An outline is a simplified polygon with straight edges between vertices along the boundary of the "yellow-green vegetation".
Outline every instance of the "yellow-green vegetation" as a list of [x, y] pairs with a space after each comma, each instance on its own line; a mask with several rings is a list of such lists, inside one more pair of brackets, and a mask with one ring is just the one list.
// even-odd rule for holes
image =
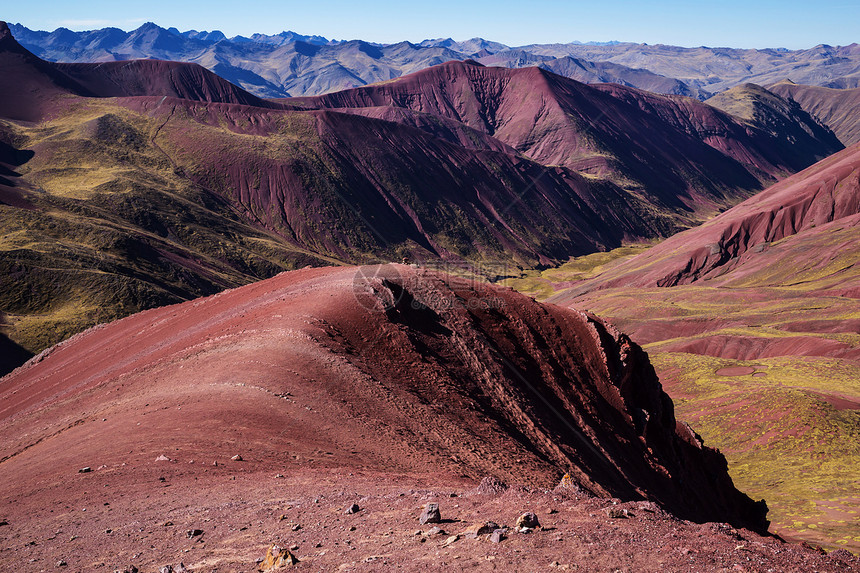
[[[542, 298], [563, 293], [554, 299], [608, 318], [646, 348], [666, 390], [675, 402], [677, 418], [688, 422], [704, 438], [707, 445], [720, 449], [728, 461], [731, 476], [739, 489], [768, 503], [773, 531], [822, 545], [860, 552], [860, 365], [857, 360], [841, 357], [860, 349], [860, 334], [855, 330], [860, 310], [856, 297], [840, 296], [840, 290], [860, 284], [860, 267], [856, 263], [858, 228], [834, 224], [824, 233], [804, 233], [769, 245], [758, 255], [765, 258], [722, 275], [717, 281], [667, 288], [595, 288], [603, 278], [619, 278], [619, 263], [585, 268], [583, 274], [556, 269], [529, 273], [507, 284]], [[749, 361], [724, 357], [742, 355], [753, 347], [769, 348], [782, 343], [790, 345]], [[623, 270], [634, 274], [660, 262], [646, 256], [635, 259]], [[672, 351], [680, 346], [699, 349], [709, 355]]]
[[579, 257], [572, 258], [567, 262], [557, 267], [544, 270], [529, 270], [523, 271], [520, 277], [504, 279], [501, 283], [522, 293], [532, 296], [538, 300], [544, 300], [563, 290], [573, 283], [598, 277], [602, 273], [610, 266], [626, 260], [646, 250], [650, 245], [638, 244], [633, 244], [614, 249], [606, 252], [599, 252]]
[[[19, 149], [36, 150], [33, 157], [16, 168], [18, 187], [26, 191], [31, 210], [0, 204], [0, 326], [10, 339], [34, 353], [88, 327], [152, 307], [185, 300], [271, 276], [283, 270], [330, 261], [287, 245], [282, 239], [248, 225], [240, 216], [189, 181], [154, 141], [165, 121], [117, 105], [111, 100], [69, 98], [67, 111], [37, 125], [0, 122], [0, 132]], [[278, 127], [283, 136], [273, 140], [279, 147], [268, 152], [272, 155], [284, 152], [284, 141], [303, 136], [309, 127], [283, 118]]]
[[[768, 500], [773, 530], [785, 535], [804, 539], [830, 547], [845, 547], [856, 552], [860, 549], [860, 483], [857, 472], [860, 467], [860, 410], [847, 408], [850, 404], [832, 397], [850, 398], [856, 408], [860, 408], [860, 365], [829, 358], [774, 358], [745, 362], [681, 353], [652, 354], [652, 361], [659, 372], [673, 372], [668, 386], [675, 399], [677, 418], [688, 421], [710, 446], [718, 447], [726, 456], [735, 485], [750, 496]], [[737, 366], [755, 367], [755, 374], [728, 376], [717, 374], [724, 368]]]
[[[788, 337], [802, 337], [812, 345], [818, 340], [836, 341], [850, 348], [860, 347], [860, 336], [852, 332], [804, 332], [803, 324], [857, 319], [857, 300], [843, 297], [806, 296], [798, 289], [734, 289], [685, 286], [665, 289], [612, 289], [587, 295], [578, 304], [612, 320], [644, 344], [664, 385], [676, 404], [678, 418], [689, 422], [710, 446], [719, 448], [726, 456], [736, 486], [753, 497], [767, 499], [775, 532], [832, 547], [846, 547], [856, 552], [860, 549], [860, 517], [852, 506], [860, 496], [860, 368], [856, 361], [830, 357], [794, 356], [762, 358], [747, 362], [688, 353], [666, 352], [673, 344], [718, 337], [727, 345], [734, 341], [762, 340], [771, 342]], [[733, 376], [718, 376], [720, 369], [736, 366], [755, 367], [755, 373]], [[741, 351], [749, 344], [737, 341]]]

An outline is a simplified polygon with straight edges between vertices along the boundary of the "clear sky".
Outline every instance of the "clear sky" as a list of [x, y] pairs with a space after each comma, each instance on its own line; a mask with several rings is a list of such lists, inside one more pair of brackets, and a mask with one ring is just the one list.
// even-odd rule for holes
[[807, 48], [818, 44], [845, 45], [860, 41], [860, 1], [814, 0], [711, 0], [707, 2], [671, 0], [637, 2], [622, 0], [592, 0], [588, 2], [551, 0], [516, 2], [508, 0], [434, 0], [416, 3], [406, 1], [302, 0], [249, 0], [184, 2], [175, 0], [147, 0], [143, 2], [126, 2], [115, 0], [42, 0], [26, 2], [6, 2], [0, 17], [36, 30], [52, 30], [61, 26], [79, 31], [110, 26], [130, 30], [149, 20], [165, 28], [174, 26], [182, 30], [220, 30], [228, 36], [258, 32], [269, 34], [290, 30], [304, 34], [317, 34], [332, 39], [360, 39], [384, 43], [446, 37], [462, 40], [478, 36], [510, 45], [580, 41], [625, 41], [693, 46], [766, 47]]

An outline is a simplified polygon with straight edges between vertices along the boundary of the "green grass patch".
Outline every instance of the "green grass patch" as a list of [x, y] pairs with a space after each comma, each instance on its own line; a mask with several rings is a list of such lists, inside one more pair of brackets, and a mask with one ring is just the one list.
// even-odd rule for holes
[[[860, 492], [860, 410], [840, 409], [828, 402], [823, 395], [836, 395], [860, 402], [860, 367], [852, 362], [828, 358], [775, 358], [744, 362], [683, 353], [658, 353], [651, 356], [660, 377], [672, 378], [666, 385], [670, 394], [676, 397], [676, 416], [692, 425], [709, 446], [719, 448], [727, 458], [730, 472], [737, 487], [752, 497], [767, 499], [774, 530], [833, 547], [860, 549], [860, 521], [854, 512]], [[717, 371], [730, 366], [749, 366], [766, 375], [720, 376]]]

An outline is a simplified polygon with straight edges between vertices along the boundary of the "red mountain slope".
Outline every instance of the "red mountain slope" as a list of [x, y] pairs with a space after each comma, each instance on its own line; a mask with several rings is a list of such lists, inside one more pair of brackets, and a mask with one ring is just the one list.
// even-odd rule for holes
[[802, 149], [802, 157], [784, 161], [773, 147], [782, 148], [779, 138], [756, 126], [690, 98], [656, 95], [616, 85], [588, 86], [538, 68], [519, 69], [487, 68], [471, 62], [450, 62], [388, 82], [311, 98], [281, 100], [301, 107], [342, 109], [387, 106], [401, 107], [453, 119], [491, 135], [544, 165], [562, 165], [612, 179], [629, 188], [644, 187], [651, 202], [669, 209], [703, 209], [705, 205], [727, 205], [726, 197], [802, 168], [842, 147], [837, 139], [826, 132], [803, 136], [791, 149]]
[[35, 56], [25, 49], [14, 39], [5, 22], [0, 22], [0, 89], [0, 107], [3, 117], [12, 119], [29, 121], [38, 119], [42, 114], [46, 105], [54, 96], [64, 93], [77, 93], [83, 95], [92, 95], [84, 88], [65, 75], [57, 71], [54, 65]]
[[837, 89], [815, 86], [801, 85], [788, 81], [783, 81], [768, 87], [770, 91], [795, 101], [805, 110], [834, 132], [844, 145], [849, 146], [860, 142], [860, 116], [857, 112], [860, 107], [860, 88], [846, 89]]
[[[804, 264], [824, 264], [841, 250], [840, 243], [814, 249], [794, 247], [818, 241], [827, 244], [830, 237], [846, 236], [846, 229], [856, 229], [860, 223], [860, 145], [856, 145], [826, 159], [762, 192], [700, 226], [674, 236], [639, 256], [619, 265], [590, 284], [603, 288], [613, 286], [668, 286], [706, 281], [712, 285], [725, 284], [763, 270], [782, 257], [790, 256], [802, 264], [805, 251], [812, 257]], [[789, 279], [776, 272], [782, 281]]]
[[860, 523], [848, 516], [859, 493], [857, 435], [860, 424], [860, 347], [857, 315], [860, 292], [860, 144], [826, 159], [696, 228], [679, 234], [631, 258], [609, 265], [593, 280], [559, 286], [566, 289], [549, 301], [589, 309], [613, 321], [647, 350], [668, 393], [679, 401], [678, 412], [727, 456], [733, 478], [746, 491], [769, 500], [773, 530], [783, 536], [858, 551]]
[[6, 23], [0, 22], [0, 105], [3, 117], [28, 121], [37, 120], [50, 109], [50, 101], [59, 94], [72, 94], [87, 97], [150, 96], [167, 96], [212, 102], [236, 103], [266, 107], [278, 106], [248, 93], [197, 64], [147, 60], [93, 64], [65, 64], [44, 61], [24, 49], [12, 36]]
[[318, 469], [349, 467], [350, 471], [482, 475], [490, 474], [510, 481], [551, 486], [567, 471], [582, 488], [600, 495], [651, 499], [687, 518], [731, 522], [759, 530], [765, 528], [764, 508], [734, 490], [720, 454], [703, 447], [691, 430], [675, 421], [672, 402], [662, 391], [645, 354], [625, 336], [592, 316], [535, 302], [511, 291], [398, 265], [381, 267], [311, 269], [282, 274], [272, 279], [185, 304], [148, 311], [81, 334], [47, 352], [3, 379], [0, 415], [0, 477], [20, 490], [56, 480], [84, 465], [148, 462], [166, 450], [196, 459], [222, 459], [240, 443], [259, 471], [272, 472], [297, 464]]
[[544, 264], [567, 257], [569, 252], [586, 252], [620, 244], [625, 238], [668, 233], [669, 223], [649, 214], [647, 206], [608, 182], [591, 180], [563, 167], [548, 168], [511, 153], [506, 146], [465, 126], [455, 130], [453, 123], [406, 111], [412, 125], [329, 111], [292, 112], [157, 98], [129, 98], [117, 102], [160, 123], [156, 143], [193, 182], [233, 203], [251, 219], [303, 248], [350, 261], [365, 261], [369, 252], [396, 260], [406, 256], [420, 260], [435, 258], [484, 261], [492, 265], [511, 259], [525, 265]]
[[157, 95], [209, 102], [232, 103], [264, 107], [270, 107], [274, 105], [251, 94], [216, 75], [198, 64], [153, 60], [120, 61], [94, 64], [64, 63], [55, 64], [56, 70], [68, 76], [97, 97], [153, 96]]

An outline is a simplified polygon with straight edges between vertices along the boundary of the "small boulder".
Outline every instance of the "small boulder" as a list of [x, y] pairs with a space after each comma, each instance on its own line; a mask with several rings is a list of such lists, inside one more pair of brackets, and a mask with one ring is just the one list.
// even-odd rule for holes
[[433, 527], [427, 531], [426, 535], [430, 536], [431, 535], [444, 535], [445, 531], [441, 528], [437, 526]]
[[190, 539], [204, 534], [203, 530], [197, 529], [186, 530], [186, 537]]
[[614, 507], [608, 507], [606, 511], [607, 516], [612, 519], [626, 518], [631, 515], [627, 509]]
[[353, 503], [345, 510], [345, 514], [355, 514], [362, 510], [361, 509], [358, 504]]
[[448, 546], [455, 542], [459, 540], [459, 535], [452, 535], [447, 538], [441, 545], [442, 547]]
[[174, 573], [189, 573], [189, 571], [184, 565], [184, 563], [180, 562], [181, 563], [175, 568]]
[[160, 455], [154, 460], [157, 461], [171, 461], [170, 458], [164, 455]]
[[296, 565], [300, 561], [289, 550], [274, 544], [269, 547], [265, 557], [260, 563], [258, 568], [260, 572], [268, 571], [289, 566]]
[[237, 454], [231, 457], [231, 460], [236, 461], [243, 461], [243, 460], [242, 456]]
[[532, 512], [526, 512], [521, 515], [516, 521], [516, 528], [519, 529], [525, 528], [534, 529], [541, 526], [540, 525], [538, 518], [536, 514]]
[[162, 566], [159, 570], [159, 573], [174, 573], [173, 567], [170, 565], [164, 565], [166, 566]]
[[493, 543], [499, 543], [506, 538], [505, 534], [506, 530], [502, 528], [494, 530], [490, 536], [490, 541]]
[[441, 517], [438, 504], [434, 503], [427, 503], [419, 519], [420, 524], [437, 523], [441, 523]]
[[473, 524], [463, 531], [461, 535], [466, 538], [475, 539], [482, 535], [486, 535], [490, 534], [497, 529], [499, 529], [499, 525], [491, 521], [486, 521]]
[[83, 467], [78, 470], [78, 473], [87, 473], [92, 472], [92, 468], [90, 467]]

